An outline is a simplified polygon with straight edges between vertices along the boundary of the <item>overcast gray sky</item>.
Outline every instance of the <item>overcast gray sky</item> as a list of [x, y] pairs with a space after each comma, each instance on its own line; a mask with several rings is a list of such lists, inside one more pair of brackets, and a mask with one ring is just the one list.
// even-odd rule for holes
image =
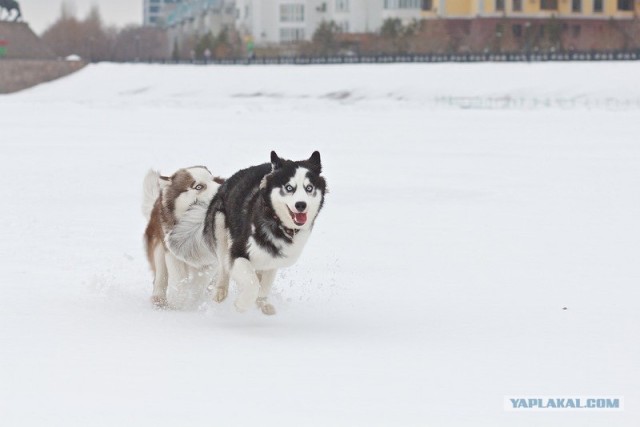
[[[90, 7], [94, 4], [98, 6], [102, 15], [103, 19], [106, 23], [121, 26], [131, 23], [141, 24], [142, 20], [142, 0], [64, 0], [64, 2], [73, 6], [78, 17], [85, 17]], [[25, 21], [29, 23], [32, 29], [39, 34], [59, 17], [63, 0], [18, 0], [21, 6]]]

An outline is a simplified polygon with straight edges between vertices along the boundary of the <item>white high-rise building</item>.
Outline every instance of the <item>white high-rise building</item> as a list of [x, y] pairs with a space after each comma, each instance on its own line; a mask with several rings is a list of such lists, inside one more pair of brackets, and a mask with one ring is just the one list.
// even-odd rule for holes
[[183, 41], [210, 33], [216, 37], [224, 28], [233, 28], [236, 23], [237, 17], [237, 10], [234, 0], [186, 0], [168, 12], [164, 18], [171, 45], [181, 45]]
[[394, 18], [399, 18], [405, 23], [415, 19], [418, 20], [421, 18], [421, 0], [325, 0], [326, 12], [324, 19], [328, 21], [334, 21], [344, 32], [353, 33], [361, 33], [378, 31], [382, 25], [385, 19]]
[[243, 33], [253, 38], [255, 44], [263, 44], [309, 40], [320, 21], [318, 9], [323, 2], [319, 0], [236, 0], [237, 16], [237, 28]]
[[[162, 21], [169, 29], [173, 39], [192, 34], [201, 34], [211, 31], [215, 34], [226, 25], [235, 25], [239, 31], [256, 45], [262, 45], [310, 40], [320, 23], [324, 21], [334, 21], [344, 33], [361, 33], [378, 31], [386, 18], [399, 18], [406, 22], [421, 18], [421, 0], [145, 0], [145, 9], [159, 14], [148, 16], [156, 22]], [[153, 6], [159, 4], [163, 5], [158, 9]]]
[[168, 12], [179, 4], [183, 2], [183, 0], [143, 0], [143, 24], [146, 26], [161, 26], [165, 25], [165, 18]]
[[344, 32], [353, 33], [373, 32], [379, 30], [384, 20], [388, 18], [400, 18], [405, 22], [421, 18], [421, 0], [236, 0], [237, 16], [237, 26], [240, 31], [252, 37], [256, 44], [278, 43], [305, 40], [310, 40], [319, 24], [323, 21], [334, 21]]

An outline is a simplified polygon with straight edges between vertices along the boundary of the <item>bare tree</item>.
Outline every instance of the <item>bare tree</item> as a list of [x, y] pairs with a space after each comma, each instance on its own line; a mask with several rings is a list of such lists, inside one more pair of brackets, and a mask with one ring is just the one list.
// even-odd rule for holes
[[114, 61], [157, 60], [166, 58], [170, 55], [166, 33], [163, 29], [134, 26], [129, 26], [119, 30], [113, 27], [109, 27], [104, 24], [98, 6], [93, 6], [86, 17], [81, 20], [77, 19], [72, 8], [69, 4], [63, 3], [61, 10], [60, 17], [42, 34], [42, 38], [58, 56], [64, 57], [75, 54], [86, 60], [93, 62], [100, 61]]

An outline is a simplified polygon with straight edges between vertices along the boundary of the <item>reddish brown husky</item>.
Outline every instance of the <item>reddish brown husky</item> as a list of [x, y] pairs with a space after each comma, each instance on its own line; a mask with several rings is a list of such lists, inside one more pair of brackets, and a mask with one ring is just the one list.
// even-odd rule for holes
[[148, 259], [154, 275], [153, 290], [151, 301], [157, 307], [164, 307], [168, 306], [167, 293], [169, 286], [177, 288], [186, 288], [189, 284], [191, 289], [204, 290], [202, 281], [207, 279], [206, 268], [202, 267], [193, 267], [179, 260], [168, 251], [165, 242], [165, 235], [169, 233], [191, 206], [198, 203], [208, 205], [216, 193], [220, 185], [225, 180], [213, 176], [205, 166], [195, 166], [188, 168], [180, 169], [169, 177], [163, 176], [157, 171], [149, 171], [145, 178], [144, 183], [143, 213], [149, 221], [145, 233], [145, 246]]

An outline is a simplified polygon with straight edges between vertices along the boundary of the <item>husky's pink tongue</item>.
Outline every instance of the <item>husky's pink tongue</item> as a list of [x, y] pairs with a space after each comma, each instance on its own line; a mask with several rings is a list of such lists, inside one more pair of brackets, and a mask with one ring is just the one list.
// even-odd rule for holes
[[307, 213], [293, 213], [294, 220], [297, 225], [302, 225], [306, 223], [307, 219]]

